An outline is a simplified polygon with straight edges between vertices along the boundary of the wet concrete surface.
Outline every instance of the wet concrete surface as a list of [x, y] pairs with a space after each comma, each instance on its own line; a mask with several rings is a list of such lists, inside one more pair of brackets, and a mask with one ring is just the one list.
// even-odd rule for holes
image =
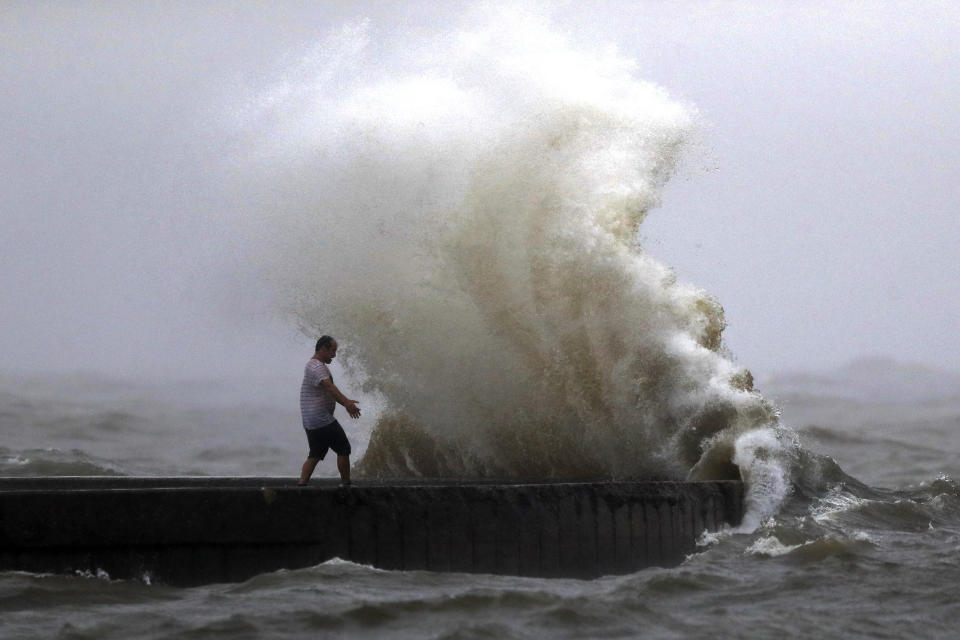
[[385, 569], [494, 573], [526, 576], [587, 578], [635, 571], [644, 567], [676, 565], [695, 550], [701, 532], [740, 522], [743, 509], [741, 482], [521, 482], [500, 480], [424, 479], [356, 480], [352, 487], [341, 487], [336, 479], [314, 479], [308, 487], [297, 487], [295, 478], [219, 477], [44, 477], [40, 478], [0, 478], [0, 569], [61, 573], [106, 571], [113, 578], [147, 579], [179, 586], [243, 580], [262, 572], [311, 566], [336, 557]]

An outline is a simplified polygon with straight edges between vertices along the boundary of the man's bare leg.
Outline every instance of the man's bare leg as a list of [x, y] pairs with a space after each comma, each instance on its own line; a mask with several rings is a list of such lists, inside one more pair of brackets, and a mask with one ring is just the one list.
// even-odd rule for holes
[[307, 458], [302, 467], [299, 483], [301, 485], [306, 485], [315, 469], [320, 459], [318, 458]]
[[341, 478], [342, 484], [348, 485], [351, 484], [350, 475], [350, 464], [348, 455], [337, 455], [337, 465]]

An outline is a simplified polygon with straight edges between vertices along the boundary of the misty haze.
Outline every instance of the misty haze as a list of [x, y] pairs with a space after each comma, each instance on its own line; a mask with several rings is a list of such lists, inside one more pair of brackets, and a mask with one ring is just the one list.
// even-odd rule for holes
[[[960, 539], [960, 349], [958, 345], [960, 166], [960, 9], [934, 0], [916, 3], [474, 3], [390, 2], [5, 3], [0, 9], [0, 287], [0, 476], [267, 476], [295, 480], [308, 450], [297, 395], [317, 338], [328, 333], [340, 343], [331, 376], [364, 413], [344, 424], [357, 482], [433, 477], [562, 482], [743, 481], [746, 513], [740, 525], [704, 535], [682, 566], [585, 581], [375, 569], [343, 559], [190, 590], [108, 576], [0, 572], [0, 635], [102, 637], [369, 635], [391, 637], [700, 637], [709, 631], [734, 636], [950, 637], [957, 609], [955, 552]], [[321, 482], [338, 477], [333, 454], [316, 467]]]

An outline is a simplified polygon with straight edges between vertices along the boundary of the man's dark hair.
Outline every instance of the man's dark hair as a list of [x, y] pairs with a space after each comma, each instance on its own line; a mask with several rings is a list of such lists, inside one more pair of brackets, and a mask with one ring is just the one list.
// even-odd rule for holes
[[334, 338], [328, 335], [323, 335], [317, 340], [316, 344], [315, 351], [318, 351], [322, 348], [328, 348], [332, 346], [335, 341]]

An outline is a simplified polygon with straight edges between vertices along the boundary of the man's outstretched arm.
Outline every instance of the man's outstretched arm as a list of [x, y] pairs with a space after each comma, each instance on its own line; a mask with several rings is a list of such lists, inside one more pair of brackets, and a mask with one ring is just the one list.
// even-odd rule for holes
[[347, 398], [337, 387], [329, 377], [320, 382], [333, 396], [336, 401], [344, 407], [349, 415], [355, 419], [360, 417], [360, 410], [357, 401]]

